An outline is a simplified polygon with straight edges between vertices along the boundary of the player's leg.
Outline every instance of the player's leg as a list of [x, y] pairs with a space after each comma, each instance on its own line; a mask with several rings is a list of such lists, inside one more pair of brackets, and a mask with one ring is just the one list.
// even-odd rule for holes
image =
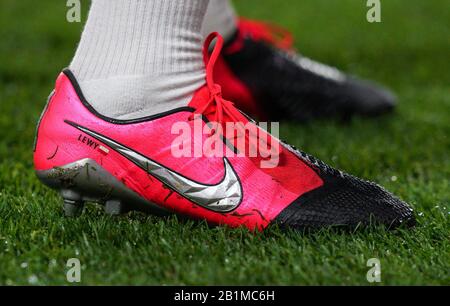
[[238, 17], [234, 8], [232, 4], [229, 0], [210, 0], [205, 17], [203, 22], [202, 29], [202, 33], [205, 38], [212, 32], [219, 32], [222, 36], [226, 42], [230, 41], [236, 33], [237, 29], [238, 21]]
[[194, 92], [204, 84], [205, 73], [201, 47], [203, 39], [200, 30], [208, 1], [171, 1], [167, 0], [151, 1], [94, 0], [78, 48], [69, 68], [77, 79], [86, 98], [99, 113], [111, 117], [122, 119], [138, 118], [186, 105], [191, 99]]
[[216, 32], [209, 36], [201, 49], [201, 27], [207, 4], [206, 0], [106, 0], [95, 0], [76, 56], [71, 65], [73, 71], [65, 70], [58, 78], [55, 87], [38, 125], [34, 155], [35, 169], [40, 180], [61, 193], [67, 216], [81, 212], [85, 200], [104, 204], [108, 213], [115, 214], [134, 209], [162, 213], [174, 212], [188, 217], [204, 219], [211, 223], [245, 227], [261, 230], [273, 224], [299, 229], [338, 225], [355, 226], [376, 222], [392, 226], [415, 221], [408, 205], [375, 184], [358, 179], [332, 168], [312, 157], [268, 135], [231, 103], [223, 98], [220, 86], [215, 82], [213, 73], [224, 41]]

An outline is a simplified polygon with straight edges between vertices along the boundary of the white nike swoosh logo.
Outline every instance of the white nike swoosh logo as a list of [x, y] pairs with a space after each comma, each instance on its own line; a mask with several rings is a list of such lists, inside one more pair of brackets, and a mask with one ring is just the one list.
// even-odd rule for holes
[[213, 211], [222, 213], [229, 212], [237, 208], [240, 204], [242, 200], [242, 188], [238, 177], [227, 158], [223, 158], [225, 171], [223, 179], [217, 184], [213, 185], [203, 184], [189, 179], [169, 169], [139, 153], [109, 138], [77, 124], [71, 121], [65, 120], [66, 123], [102, 142], [138, 166], [145, 171], [161, 181], [170, 188], [184, 197], [200, 206]]

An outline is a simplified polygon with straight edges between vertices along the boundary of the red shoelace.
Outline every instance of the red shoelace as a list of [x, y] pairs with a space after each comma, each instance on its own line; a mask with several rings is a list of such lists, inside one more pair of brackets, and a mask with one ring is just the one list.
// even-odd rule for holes
[[[189, 119], [191, 120], [196, 116], [204, 116], [209, 119], [211, 115], [216, 127], [212, 129], [213, 132], [211, 136], [221, 136], [219, 132], [218, 125], [221, 125], [222, 132], [226, 130], [223, 125], [227, 122], [233, 122], [238, 132], [238, 137], [243, 135], [246, 139], [246, 143], [257, 144], [260, 139], [249, 130], [245, 130], [245, 124], [249, 122], [248, 118], [241, 113], [234, 105], [234, 103], [223, 98], [221, 88], [221, 86], [215, 83], [213, 75], [215, 64], [222, 50], [224, 42], [222, 37], [218, 32], [213, 32], [205, 40], [203, 48], [203, 53], [204, 61], [206, 64], [206, 84], [210, 92], [210, 96], [207, 102], [193, 112]], [[262, 147], [260, 143], [257, 147], [261, 155], [265, 157], [269, 156], [273, 153], [266, 145]], [[214, 47], [211, 53], [209, 52], [211, 44], [216, 39]], [[230, 138], [236, 139], [236, 135], [234, 135]]]
[[[214, 67], [223, 47], [223, 39], [218, 32], [212, 32], [206, 39], [203, 48], [203, 53], [204, 61], [206, 64], [206, 83], [210, 93], [210, 97], [207, 103], [195, 110], [191, 117], [191, 118], [196, 115], [208, 115], [213, 112], [215, 113], [214, 121], [221, 124], [224, 123], [224, 114], [229, 117], [230, 120], [234, 122], [248, 122], [247, 118], [235, 107], [233, 102], [224, 99], [222, 95], [221, 86], [215, 83], [213, 77]], [[217, 39], [211, 55], [209, 55], [209, 49], [211, 44], [214, 39]]]

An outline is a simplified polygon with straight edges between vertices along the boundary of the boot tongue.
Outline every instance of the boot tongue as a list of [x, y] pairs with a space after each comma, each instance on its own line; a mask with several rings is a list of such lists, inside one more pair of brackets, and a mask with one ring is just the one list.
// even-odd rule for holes
[[210, 95], [208, 87], [207, 88], [206, 84], [201, 87], [201, 88], [197, 90], [191, 100], [188, 104], [188, 107], [195, 108], [193, 109], [198, 109], [202, 107], [204, 104], [208, 102]]

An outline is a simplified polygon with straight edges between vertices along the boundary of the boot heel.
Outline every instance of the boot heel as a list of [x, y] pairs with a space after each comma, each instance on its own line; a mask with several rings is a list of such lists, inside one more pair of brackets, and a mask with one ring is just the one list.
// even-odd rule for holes
[[62, 167], [56, 167], [49, 170], [40, 170], [36, 171], [38, 178], [46, 185], [54, 189], [59, 191], [63, 199], [63, 208], [66, 216], [74, 217], [80, 215], [83, 209], [85, 202], [94, 202], [103, 205], [107, 214], [114, 215], [119, 215], [130, 211], [135, 210], [158, 215], [169, 215], [168, 211], [146, 200], [130, 189], [92, 159], [83, 159], [76, 162], [68, 164]]

